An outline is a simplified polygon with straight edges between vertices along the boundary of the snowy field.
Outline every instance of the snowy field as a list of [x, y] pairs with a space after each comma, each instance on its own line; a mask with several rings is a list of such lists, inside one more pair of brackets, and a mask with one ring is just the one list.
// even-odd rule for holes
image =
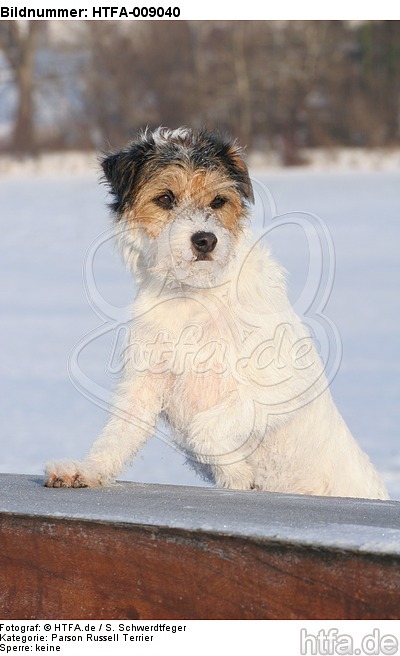
[[[127, 307], [134, 292], [133, 283], [113, 249], [107, 231], [109, 224], [105, 187], [99, 186], [95, 163], [70, 172], [54, 162], [38, 171], [17, 168], [1, 172], [0, 191], [2, 238], [0, 243], [2, 280], [0, 292], [2, 316], [0, 331], [2, 386], [0, 398], [1, 472], [41, 474], [45, 460], [62, 457], [82, 458], [105, 422], [107, 402], [117, 378], [119, 341], [113, 327], [127, 318]], [[325, 266], [323, 276], [336, 275], [323, 313], [334, 325], [336, 360], [331, 388], [336, 401], [352, 431], [382, 473], [392, 498], [400, 499], [399, 382], [399, 318], [400, 170], [335, 172], [310, 170], [270, 171], [253, 170], [257, 194], [255, 226], [266, 234], [274, 253], [288, 271], [288, 291], [300, 314], [315, 296], [320, 275], [316, 260]], [[205, 485], [170, 444], [167, 435], [151, 439], [122, 478], [142, 482]], [[332, 237], [334, 248], [330, 244], [324, 225]], [[321, 238], [327, 248], [320, 252]]]

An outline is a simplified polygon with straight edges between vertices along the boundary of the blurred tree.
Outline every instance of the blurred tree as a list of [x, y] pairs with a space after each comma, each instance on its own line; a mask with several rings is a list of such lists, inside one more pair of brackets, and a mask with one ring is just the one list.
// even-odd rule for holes
[[197, 84], [196, 71], [191, 33], [187, 21], [174, 22], [169, 25], [169, 30], [165, 30], [165, 23], [157, 21], [149, 25], [144, 55], [145, 69], [144, 73], [148, 86], [154, 95], [155, 117], [156, 122], [174, 127], [191, 123], [191, 118], [194, 112], [195, 102], [197, 95], [196, 88]]
[[86, 69], [86, 101], [92, 129], [96, 125], [107, 141], [118, 143], [123, 141], [139, 128], [148, 124], [173, 126], [192, 122], [196, 93], [196, 77], [191, 35], [187, 22], [171, 23], [165, 30], [165, 24], [159, 21], [138, 23], [128, 29], [126, 24], [121, 24], [112, 29], [106, 21], [90, 21], [86, 23], [88, 57]]
[[35, 56], [38, 35], [41, 23], [37, 21], [19, 21], [7, 20], [0, 22], [0, 47], [4, 54], [14, 75], [18, 94], [17, 107], [10, 145], [12, 150], [19, 152], [33, 152], [35, 148], [34, 109], [34, 78]]
[[369, 120], [369, 125], [364, 127], [367, 132], [370, 145], [390, 144], [394, 136], [398, 138], [400, 134], [400, 21], [368, 21], [360, 27], [360, 85], [364, 103], [364, 112]]
[[[155, 21], [86, 21], [77, 23], [21, 21], [0, 22], [0, 45], [13, 72], [19, 101], [12, 132], [11, 146], [18, 150], [32, 150], [37, 142], [42, 146], [116, 147], [128, 139], [139, 128], [161, 124], [176, 127], [180, 125], [218, 127], [231, 133], [250, 148], [277, 150], [284, 164], [301, 163], [301, 147], [338, 145], [375, 146], [398, 144], [400, 140], [400, 21], [335, 21]], [[33, 110], [33, 90], [41, 116]], [[39, 25], [43, 28], [36, 57]], [[53, 124], [49, 127], [49, 116], [54, 116]], [[41, 121], [45, 109], [47, 121]]]
[[237, 128], [236, 132], [244, 143], [251, 142], [253, 131], [253, 115], [252, 108], [253, 104], [252, 95], [252, 89], [247, 48], [249, 44], [249, 28], [249, 23], [241, 21], [236, 21], [231, 27], [232, 50], [231, 51], [234, 65], [238, 113], [237, 118]]

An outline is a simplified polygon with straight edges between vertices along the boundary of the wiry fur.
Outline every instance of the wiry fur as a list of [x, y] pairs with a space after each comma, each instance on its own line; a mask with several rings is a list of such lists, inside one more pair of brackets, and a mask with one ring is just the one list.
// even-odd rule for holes
[[[250, 180], [239, 147], [217, 134], [183, 129], [172, 131], [161, 128], [153, 133], [146, 131], [123, 150], [104, 159], [104, 172], [114, 197], [113, 207], [117, 239], [129, 268], [135, 273], [139, 287], [125, 358], [124, 375], [116, 391], [113, 415], [83, 462], [49, 463], [46, 486], [82, 487], [110, 484], [153, 432], [159, 415], [171, 424], [177, 442], [190, 458], [209, 468], [218, 486], [320, 495], [388, 498], [384, 486], [365, 454], [361, 451], [332, 401], [321, 362], [307, 332], [287, 301], [283, 272], [265, 248], [253, 243], [247, 227], [248, 205], [253, 199]], [[197, 233], [214, 235], [218, 240], [213, 251], [199, 254], [190, 239]]]

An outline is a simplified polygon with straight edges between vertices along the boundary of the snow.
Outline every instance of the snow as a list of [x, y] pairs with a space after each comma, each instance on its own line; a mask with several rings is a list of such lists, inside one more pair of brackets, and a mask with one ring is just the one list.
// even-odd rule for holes
[[[371, 149], [352, 147], [343, 148], [341, 147], [333, 147], [329, 148], [317, 148], [309, 149], [305, 148], [300, 150], [300, 156], [307, 166], [307, 170], [320, 171], [344, 171], [355, 170], [360, 171], [389, 170], [399, 170], [400, 166], [400, 150], [397, 148], [377, 148]], [[267, 166], [269, 169], [274, 168], [280, 168], [279, 157], [278, 153], [273, 152], [266, 157], [265, 153], [253, 152], [249, 159], [250, 165], [254, 168], [259, 168]]]
[[[113, 323], [104, 326], [106, 320], [123, 323], [127, 315], [126, 309], [134, 293], [134, 285], [110, 242], [106, 189], [100, 184], [96, 156], [45, 157], [38, 168], [32, 161], [11, 165], [0, 161], [0, 199], [2, 230], [0, 249], [3, 280], [1, 287], [0, 359], [3, 383], [0, 398], [1, 472], [41, 474], [46, 459], [84, 456], [104, 422], [108, 403], [117, 378], [118, 358], [112, 357]], [[328, 244], [322, 258], [334, 267], [335, 279], [324, 313], [336, 328], [340, 343], [335, 345], [338, 357], [343, 346], [339, 367], [331, 386], [333, 395], [350, 428], [383, 475], [393, 499], [400, 499], [399, 396], [398, 297], [400, 225], [400, 170], [394, 166], [322, 169], [310, 168], [287, 170], [253, 168], [257, 194], [255, 224], [261, 230], [263, 218], [273, 252], [289, 272], [289, 293], [299, 312], [303, 310], [308, 288], [316, 285], [315, 257], [326, 226], [332, 238], [335, 252]], [[205, 485], [169, 442], [168, 434], [162, 433], [150, 441], [122, 477], [126, 480], [184, 485]], [[324, 331], [314, 324], [323, 350]], [[81, 342], [84, 347], [76, 359], [76, 345]], [[318, 237], [313, 234], [312, 222], [318, 226]], [[73, 384], [69, 376], [80, 379], [81, 385]], [[272, 216], [286, 213], [285, 218], [272, 220]], [[325, 270], [325, 287], [330, 275]]]

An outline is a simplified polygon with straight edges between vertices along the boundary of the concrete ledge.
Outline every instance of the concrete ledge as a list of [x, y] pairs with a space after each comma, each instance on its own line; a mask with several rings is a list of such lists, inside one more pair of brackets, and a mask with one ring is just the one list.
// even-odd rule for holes
[[46, 489], [39, 477], [0, 475], [0, 615], [5, 619], [219, 619], [330, 619], [398, 619], [400, 614], [400, 502], [309, 497], [290, 495], [125, 483], [103, 489]]

